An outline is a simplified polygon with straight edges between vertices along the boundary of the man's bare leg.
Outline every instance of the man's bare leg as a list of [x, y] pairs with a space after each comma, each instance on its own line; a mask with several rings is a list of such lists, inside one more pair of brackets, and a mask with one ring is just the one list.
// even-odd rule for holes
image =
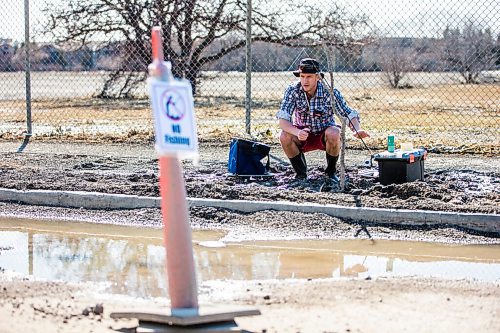
[[326, 154], [327, 166], [325, 172], [329, 178], [335, 178], [336, 169], [336, 165], [339, 157], [341, 144], [340, 129], [334, 126], [330, 126], [332, 127], [327, 128], [325, 132], [325, 138]]
[[303, 179], [307, 177], [307, 166], [304, 154], [300, 151], [299, 147], [300, 143], [297, 137], [289, 133], [282, 131], [280, 135], [280, 139], [281, 145], [286, 155], [289, 159], [296, 173], [296, 178]]

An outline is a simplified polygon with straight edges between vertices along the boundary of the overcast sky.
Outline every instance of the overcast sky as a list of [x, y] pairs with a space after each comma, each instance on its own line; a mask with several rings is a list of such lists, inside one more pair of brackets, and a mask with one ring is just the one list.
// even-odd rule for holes
[[[472, 19], [479, 25], [483, 27], [490, 27], [495, 35], [500, 33], [500, 0], [438, 0], [336, 0], [340, 4], [345, 6], [351, 11], [368, 15], [375, 26], [384, 34], [390, 36], [427, 37], [439, 37], [448, 23], [453, 27], [460, 27], [468, 19]], [[0, 0], [0, 38], [10, 38], [20, 41], [24, 40], [24, 0]], [[43, 18], [40, 10], [46, 0], [30, 0], [30, 24], [32, 29]], [[60, 0], [47, 0], [55, 6]], [[333, 0], [315, 0], [319, 2], [324, 1], [335, 1]]]
[[491, 28], [495, 35], [500, 33], [500, 0], [494, 0], [382, 0], [336, 0], [354, 12], [361, 12], [369, 16], [372, 21], [383, 33], [394, 36], [433, 37], [439, 37], [446, 26], [460, 27], [469, 19], [473, 20], [478, 26]]

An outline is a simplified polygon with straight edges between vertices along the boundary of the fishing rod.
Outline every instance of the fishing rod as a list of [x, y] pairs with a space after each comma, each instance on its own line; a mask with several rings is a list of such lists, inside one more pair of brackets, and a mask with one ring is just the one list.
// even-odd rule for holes
[[327, 87], [330, 92], [332, 96], [333, 103], [332, 104], [332, 109], [337, 115], [338, 116], [342, 118], [346, 118], [349, 122], [350, 127], [356, 132], [357, 136], [361, 141], [365, 148], [369, 151], [370, 155], [370, 158], [369, 163], [370, 167], [373, 167], [373, 161], [374, 155], [373, 153], [361, 136], [360, 136], [358, 131], [352, 122], [352, 121], [348, 116], [344, 116], [339, 113], [336, 109], [334, 105], [336, 105], [337, 101], [337, 99], [335, 95], [334, 90], [322, 76], [320, 74], [321, 80], [321, 82]]

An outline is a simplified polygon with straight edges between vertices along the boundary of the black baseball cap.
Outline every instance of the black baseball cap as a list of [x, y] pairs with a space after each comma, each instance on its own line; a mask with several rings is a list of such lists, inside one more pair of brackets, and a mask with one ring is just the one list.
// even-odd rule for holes
[[300, 62], [298, 66], [298, 70], [292, 72], [297, 77], [299, 77], [301, 73], [312, 74], [320, 74], [323, 78], [324, 76], [325, 75], [321, 72], [319, 63], [316, 59], [310, 58], [305, 58], [300, 60]]

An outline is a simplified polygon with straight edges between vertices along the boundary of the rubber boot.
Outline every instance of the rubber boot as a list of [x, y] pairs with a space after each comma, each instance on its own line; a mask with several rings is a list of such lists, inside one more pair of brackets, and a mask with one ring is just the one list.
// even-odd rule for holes
[[326, 153], [327, 167], [325, 171], [326, 175], [330, 178], [334, 178], [335, 177], [336, 169], [336, 165], [339, 158], [339, 156], [333, 156]]
[[306, 179], [307, 177], [307, 166], [304, 154], [302, 152], [300, 153], [294, 157], [290, 158], [290, 161], [292, 166], [296, 173], [296, 179]]

